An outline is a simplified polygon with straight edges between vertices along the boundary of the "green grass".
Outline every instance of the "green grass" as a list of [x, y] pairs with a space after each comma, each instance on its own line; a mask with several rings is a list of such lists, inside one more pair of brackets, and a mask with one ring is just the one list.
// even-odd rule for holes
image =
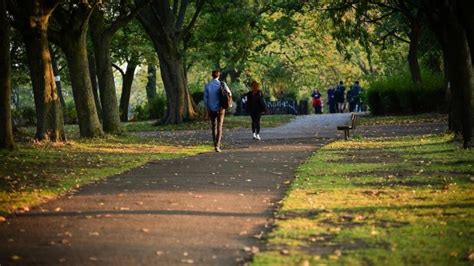
[[384, 139], [366, 139], [334, 142], [317, 151], [309, 160], [299, 167], [296, 177], [278, 212], [274, 230], [268, 235], [267, 250], [259, 253], [254, 258], [253, 265], [423, 265], [472, 265], [474, 259], [474, 151], [460, 149], [452, 135], [431, 135], [415, 137], [403, 137]]
[[19, 143], [19, 149], [12, 152], [0, 152], [0, 215], [5, 215], [14, 211], [28, 208], [41, 202], [77, 188], [84, 184], [104, 178], [144, 164], [149, 161], [187, 156], [212, 150], [210, 146], [173, 146], [159, 143], [153, 140], [127, 136], [109, 137], [103, 139], [71, 141], [65, 144], [33, 144]]
[[[156, 121], [148, 121], [132, 122], [124, 123], [124, 127], [128, 132], [145, 131], [158, 131], [181, 130], [208, 130], [210, 126], [210, 122], [207, 120], [196, 120], [198, 121], [186, 122], [181, 124], [173, 125], [156, 125]], [[267, 128], [274, 127], [287, 123], [296, 117], [293, 115], [270, 115], [268, 116], [262, 116], [261, 127]], [[224, 122], [224, 126], [226, 129], [239, 128], [245, 128], [250, 127], [251, 120], [249, 116], [240, 116], [226, 115]]]
[[410, 115], [386, 116], [376, 116], [370, 115], [364, 116], [360, 116], [358, 120], [358, 124], [363, 125], [394, 125], [422, 123], [431, 123], [436, 122], [447, 123], [447, 115], [438, 113], [422, 113], [424, 114]]

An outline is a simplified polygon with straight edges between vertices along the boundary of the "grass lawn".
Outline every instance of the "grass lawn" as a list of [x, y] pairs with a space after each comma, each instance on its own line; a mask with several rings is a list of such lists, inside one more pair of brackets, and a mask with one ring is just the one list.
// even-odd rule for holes
[[411, 115], [389, 116], [378, 116], [368, 115], [359, 117], [358, 122], [359, 125], [391, 125], [396, 124], [398, 125], [403, 124], [426, 123], [431, 123], [435, 122], [446, 123], [448, 118], [446, 114], [434, 113], [422, 113], [424, 114]]
[[426, 136], [379, 139], [365, 139], [334, 142], [317, 151], [309, 160], [299, 167], [296, 178], [276, 215], [275, 226], [267, 237], [267, 249], [255, 255], [252, 265], [473, 265], [474, 258], [474, 150], [461, 150], [451, 135], [431, 135]]
[[212, 150], [210, 146], [173, 146], [159, 143], [153, 140], [126, 136], [119, 136], [93, 140], [78, 140], [59, 145], [49, 144], [35, 144], [19, 143], [19, 149], [12, 152], [0, 151], [0, 215], [5, 215], [17, 210], [26, 210], [33, 205], [75, 189], [84, 184], [107, 177], [144, 164], [149, 161], [191, 155]]
[[[157, 121], [151, 121], [129, 122], [124, 124], [125, 129], [130, 132], [141, 131], [156, 131], [179, 130], [208, 130], [210, 127], [210, 122], [206, 119], [183, 123], [178, 125], [155, 125]], [[295, 115], [263, 115], [261, 122], [261, 127], [265, 128], [276, 127], [282, 124], [286, 123], [295, 118]], [[246, 128], [250, 127], [251, 120], [249, 116], [240, 116], [226, 115], [224, 122], [224, 126], [226, 129], [239, 128]]]

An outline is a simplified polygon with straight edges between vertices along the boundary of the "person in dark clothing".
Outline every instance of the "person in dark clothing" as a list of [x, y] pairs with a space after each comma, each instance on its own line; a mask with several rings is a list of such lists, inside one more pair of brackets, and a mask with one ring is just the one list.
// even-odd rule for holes
[[260, 120], [262, 115], [266, 110], [266, 103], [265, 103], [262, 91], [260, 89], [260, 84], [256, 81], [252, 81], [251, 86], [251, 91], [246, 94], [247, 100], [246, 106], [247, 110], [251, 117], [252, 121], [252, 127], [253, 139], [261, 140], [260, 134]]
[[362, 89], [359, 84], [359, 81], [355, 81], [354, 85], [352, 87], [354, 91], [354, 107], [355, 105], [354, 111], [356, 112], [360, 112], [361, 110], [361, 103], [362, 105], [361, 99]]
[[349, 112], [354, 112], [356, 108], [356, 97], [357, 93], [355, 88], [353, 87], [355, 86], [351, 86], [351, 87], [347, 93], [347, 99], [349, 106]]
[[343, 84], [343, 81], [340, 81], [338, 86], [336, 87], [335, 94], [335, 99], [337, 103], [337, 112], [339, 113], [343, 113], [345, 108], [345, 88]]
[[330, 113], [336, 113], [336, 107], [335, 94], [335, 90], [333, 86], [329, 86], [329, 87], [327, 91], [328, 102], [329, 110]]
[[204, 89], [204, 103], [207, 109], [208, 113], [208, 117], [210, 118], [212, 135], [215, 149], [216, 152], [221, 152], [221, 139], [223, 130], [222, 130], [224, 119], [225, 114], [225, 110], [222, 106], [220, 101], [221, 87], [222, 84], [228, 95], [232, 95], [230, 90], [226, 84], [227, 83], [219, 81], [220, 74], [220, 70], [213, 70], [211, 76], [212, 74], [212, 80], [208, 83], [206, 85]]
[[315, 113], [316, 114], [322, 114], [322, 104], [321, 95], [318, 89], [314, 89], [312, 95], [312, 106], [314, 107]]

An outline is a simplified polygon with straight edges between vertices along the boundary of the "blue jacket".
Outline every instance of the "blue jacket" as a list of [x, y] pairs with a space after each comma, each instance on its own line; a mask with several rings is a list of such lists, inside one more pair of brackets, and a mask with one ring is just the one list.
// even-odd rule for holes
[[[220, 99], [220, 86], [221, 82], [217, 79], [214, 79], [207, 83], [204, 89], [204, 103], [207, 109], [211, 111], [217, 111], [221, 108]], [[232, 95], [230, 90], [225, 82], [224, 83], [225, 88], [229, 95]]]

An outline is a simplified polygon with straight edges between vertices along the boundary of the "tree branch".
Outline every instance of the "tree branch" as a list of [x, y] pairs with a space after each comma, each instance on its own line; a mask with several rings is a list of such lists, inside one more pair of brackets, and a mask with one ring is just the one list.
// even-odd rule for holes
[[184, 31], [182, 32], [182, 36], [180, 36], [185, 38], [185, 37], [190, 34], [192, 28], [195, 24], [198, 17], [204, 5], [205, 1], [206, 0], [196, 0], [196, 10], [191, 20]]
[[177, 18], [175, 27], [177, 30], [181, 29], [182, 26], [184, 22], [184, 19], [187, 8], [189, 4], [189, 0], [182, 0], [181, 3], [179, 10], [179, 12]]
[[87, 3], [83, 3], [83, 5], [85, 9], [85, 15], [82, 20], [82, 22], [79, 28], [80, 32], [83, 32], [87, 26], [90, 18], [93, 12], [98, 6], [102, 4], [102, 0], [95, 0], [94, 4], [91, 6]]
[[112, 63], [112, 65], [115, 69], [119, 71], [122, 76], [122, 79], [125, 75], [125, 72], [119, 67], [121, 66], [119, 66], [114, 63]]
[[128, 24], [131, 20], [135, 18], [142, 9], [143, 8], [150, 4], [150, 0], [148, 0], [142, 2], [132, 10], [130, 12], [128, 15], [122, 15], [117, 18], [106, 31], [108, 32], [106, 33], [112, 35], [115, 33], [122, 27]]
[[46, 15], [50, 16], [55, 9], [59, 4], [61, 0], [52, 0], [50, 1], [44, 1], [45, 3], [45, 7]]

